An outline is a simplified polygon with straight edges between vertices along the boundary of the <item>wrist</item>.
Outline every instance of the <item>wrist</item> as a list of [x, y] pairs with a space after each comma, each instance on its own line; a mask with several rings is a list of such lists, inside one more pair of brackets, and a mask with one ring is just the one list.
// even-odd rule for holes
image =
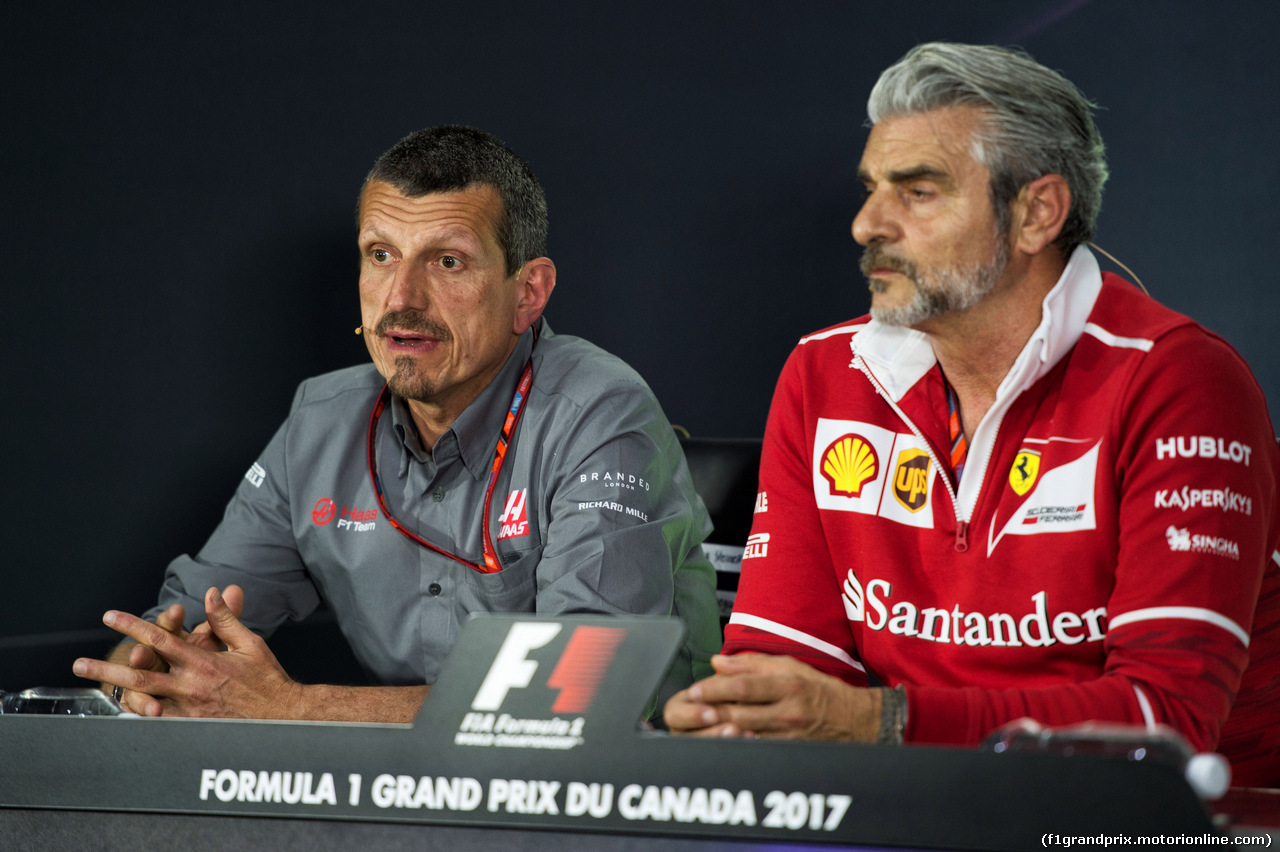
[[300, 720], [312, 720], [317, 718], [311, 705], [315, 688], [289, 679], [284, 686], [279, 697], [277, 718]]

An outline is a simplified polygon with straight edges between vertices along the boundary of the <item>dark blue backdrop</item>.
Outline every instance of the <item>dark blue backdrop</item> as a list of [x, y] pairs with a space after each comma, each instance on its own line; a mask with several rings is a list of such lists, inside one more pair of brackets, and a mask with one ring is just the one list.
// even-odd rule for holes
[[168, 558], [201, 545], [240, 477], [281, 420], [299, 379], [366, 358], [356, 326], [353, 198], [372, 159], [402, 134], [433, 123], [469, 123], [496, 133], [531, 162], [548, 191], [559, 284], [548, 315], [556, 330], [583, 335], [630, 361], [652, 384], [672, 420], [703, 436], [760, 435], [777, 370], [799, 335], [864, 311], [867, 301], [848, 227], [858, 200], [853, 176], [863, 141], [864, 100], [879, 71], [920, 40], [1019, 43], [1096, 99], [1113, 169], [1096, 241], [1134, 268], [1157, 297], [1225, 336], [1250, 362], [1276, 412], [1280, 389], [1272, 251], [1277, 223], [1280, 59], [1268, 43], [1280, 20], [1275, 3], [1123, 2], [800, 2], [344, 2], [292, 3], [8, 4], [0, 16], [0, 89], [4, 111], [3, 348], [0, 688], [67, 681], [74, 654], [102, 651], [101, 611], [149, 606]]

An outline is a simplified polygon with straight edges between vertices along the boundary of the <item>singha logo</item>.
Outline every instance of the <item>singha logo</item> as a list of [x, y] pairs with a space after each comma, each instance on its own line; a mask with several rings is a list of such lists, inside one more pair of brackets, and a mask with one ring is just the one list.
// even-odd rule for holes
[[1172, 551], [1190, 551], [1191, 547], [1191, 537], [1188, 529], [1179, 529], [1171, 525], [1166, 529], [1166, 536], [1169, 546]]

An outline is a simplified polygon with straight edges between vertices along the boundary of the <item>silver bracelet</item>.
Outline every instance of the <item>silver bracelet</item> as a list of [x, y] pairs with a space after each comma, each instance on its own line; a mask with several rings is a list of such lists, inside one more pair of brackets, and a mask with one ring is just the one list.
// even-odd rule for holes
[[882, 701], [881, 714], [877, 743], [883, 745], [902, 745], [907, 719], [907, 705], [904, 685], [899, 684], [896, 688], [881, 688]]

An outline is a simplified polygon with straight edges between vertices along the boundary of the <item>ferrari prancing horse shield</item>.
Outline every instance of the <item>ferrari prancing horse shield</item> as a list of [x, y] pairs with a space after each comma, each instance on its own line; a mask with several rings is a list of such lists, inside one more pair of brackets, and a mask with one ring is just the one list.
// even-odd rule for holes
[[1027, 450], [1020, 450], [1015, 458], [1013, 465], [1010, 470], [1009, 479], [1010, 485], [1018, 496], [1024, 496], [1031, 490], [1038, 476], [1040, 460], [1040, 454], [1036, 452]]

